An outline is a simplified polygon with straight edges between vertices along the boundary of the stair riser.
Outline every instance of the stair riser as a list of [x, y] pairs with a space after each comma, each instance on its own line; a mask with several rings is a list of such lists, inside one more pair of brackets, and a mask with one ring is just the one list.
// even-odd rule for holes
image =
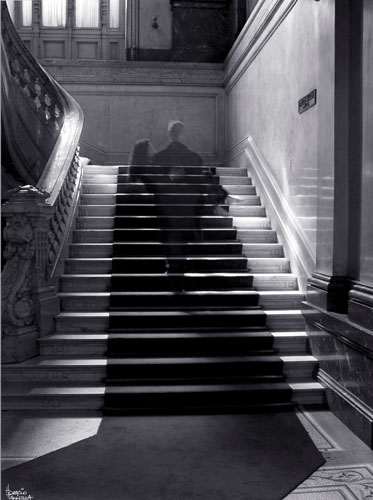
[[263, 309], [268, 310], [281, 310], [296, 309], [300, 309], [301, 305], [301, 300], [304, 300], [304, 296], [299, 296], [298, 292], [294, 292], [294, 295], [286, 295], [282, 296], [277, 293], [272, 294], [268, 296], [259, 295], [259, 304]]
[[205, 255], [210, 256], [240, 256], [242, 245], [239, 243], [227, 243], [208, 245], [188, 244], [188, 246], [181, 244], [172, 245], [172, 249], [167, 245], [157, 243], [153, 244], [149, 243], [111, 245], [110, 242], [104, 245], [100, 244], [82, 244], [70, 246], [70, 256], [73, 258], [99, 258], [135, 256], [141, 257], [148, 256], [164, 256], [168, 255], [177, 256], [201, 256]]
[[237, 237], [241, 243], [277, 243], [277, 235], [276, 231], [261, 229], [263, 230], [251, 230], [237, 229]]
[[[228, 344], [222, 342], [221, 347], [215, 340], [208, 342], [192, 342], [193, 347], [190, 347], [189, 340], [181, 345], [171, 345], [167, 342], [161, 340], [149, 348], [148, 341], [133, 341], [119, 340], [115, 343], [114, 347], [119, 354], [128, 355], [145, 353], [152, 354], [156, 353], [161, 354], [183, 352], [206, 352], [210, 353], [217, 352], [226, 353], [230, 352], [243, 354], [242, 353], [252, 350], [252, 341], [249, 339], [236, 339], [232, 338]], [[71, 356], [105, 356], [107, 351], [107, 339], [91, 341], [85, 340], [76, 341], [72, 340], [40, 341], [40, 349], [41, 355], [50, 357]], [[286, 353], [297, 354], [307, 353], [308, 345], [307, 337], [303, 336], [295, 336], [287, 338], [255, 339], [256, 346], [263, 350], [272, 347], [280, 354]]]
[[283, 258], [284, 254], [282, 245], [278, 244], [252, 244], [244, 243], [242, 246], [242, 253], [245, 257], [252, 258]]
[[288, 314], [290, 315], [281, 315], [277, 316], [267, 315], [267, 320], [266, 324], [269, 329], [275, 331], [299, 331], [305, 329], [305, 321], [303, 315], [300, 313], [296, 315]]
[[285, 260], [277, 260], [268, 258], [264, 260], [258, 259], [247, 259], [247, 268], [253, 272], [258, 273], [290, 273], [290, 266], [288, 261], [284, 259]]
[[[215, 241], [234, 240], [236, 237], [236, 229], [221, 229], [181, 230], [159, 230], [155, 229], [151, 230], [143, 229], [116, 229], [114, 230], [80, 230], [74, 231], [74, 243], [113, 242], [165, 242], [171, 243], [175, 242], [204, 241]], [[260, 239], [260, 235], [253, 234], [251, 238], [255, 240]]]
[[233, 315], [227, 316], [222, 315], [218, 312], [213, 316], [188, 316], [188, 314], [178, 317], [172, 317], [165, 316], [160, 318], [156, 317], [151, 318], [143, 317], [139, 314], [131, 317], [126, 315], [125, 317], [110, 315], [109, 322], [110, 329], [152, 329], [183, 329], [214, 328], [218, 328], [253, 327], [264, 327], [266, 323], [266, 316], [258, 310], [257, 315], [243, 316], [237, 316]]
[[245, 308], [259, 305], [266, 310], [271, 310], [275, 309], [280, 310], [299, 309], [300, 305], [298, 294], [294, 298], [286, 296], [282, 297], [274, 293], [271, 297], [263, 297], [259, 295], [259, 303], [257, 295], [237, 296], [223, 296], [203, 295], [193, 296], [171, 295], [166, 297], [162, 296], [135, 296], [117, 297], [108, 295], [103, 297], [82, 297], [61, 298], [62, 311], [108, 311], [109, 307], [123, 307], [123, 303], [127, 309], [136, 308], [140, 309], [149, 308], [160, 308], [164, 309], [189, 307], [193, 308]]
[[103, 229], [126, 228], [144, 228], [185, 229], [192, 229], [199, 230], [203, 228], [232, 228], [233, 225], [238, 228], [251, 229], [270, 229], [270, 223], [268, 219], [256, 218], [245, 218], [241, 224], [239, 217], [232, 218], [228, 216], [223, 218], [215, 217], [216, 218], [199, 217], [192, 218], [182, 217], [172, 219], [161, 217], [133, 217], [82, 217], [77, 219], [77, 229]]
[[131, 217], [93, 218], [77, 218], [77, 229], [100, 229], [129, 228], [153, 228], [174, 229], [194, 229], [198, 230], [202, 228], [232, 228], [233, 224], [233, 218], [229, 217], [223, 218], [212, 218], [203, 217], [189, 218], [183, 217], [171, 219], [171, 218], [156, 217], [152, 218], [148, 217]]
[[219, 215], [239, 217], [265, 217], [265, 209], [261, 206], [249, 206], [229, 205], [216, 207], [215, 205], [207, 206], [194, 206], [170, 205], [166, 206], [132, 205], [116, 205], [112, 204], [106, 205], [86, 205], [82, 204], [79, 208], [79, 216], [112, 216], [116, 215], [129, 216], [158, 216], [160, 212], [166, 216], [195, 216], [197, 209], [199, 215]]
[[[220, 176], [192, 175], [177, 176], [177, 183], [200, 184], [204, 184], [208, 182], [219, 185], [251, 185], [252, 183], [250, 178], [241, 176]], [[84, 184], [103, 184], [130, 183], [130, 177], [128, 174], [120, 175], [116, 175], [94, 174], [84, 173], [83, 180]], [[136, 182], [143, 182], [144, 184], [169, 183], [175, 184], [176, 178], [169, 175], [163, 175], [159, 174], [151, 175], [142, 174], [136, 176]]]
[[[139, 174], [141, 170], [146, 174], [160, 174], [164, 173], [169, 175], [170, 169], [175, 170], [175, 167], [147, 166], [129, 167], [128, 165], [118, 165], [114, 166], [102, 165], [84, 165], [83, 170], [84, 174], [88, 173], [91, 174], [118, 175], [128, 174], [131, 167], [131, 172]], [[181, 167], [185, 175], [204, 175], [209, 174], [221, 176], [227, 175], [230, 176], [247, 176], [247, 170], [243, 168], [222, 167], [216, 166], [209, 166], [195, 167]]]
[[187, 320], [185, 317], [181, 320], [165, 318], [153, 320], [152, 322], [143, 319], [139, 316], [133, 319], [117, 320], [108, 317], [104, 318], [81, 319], [57, 318], [57, 332], [74, 332], [78, 333], [91, 332], [105, 332], [112, 328], [133, 330], [150, 329], [172, 329], [176, 331], [181, 329], [190, 328], [215, 328], [224, 327], [228, 328], [259, 327], [266, 325], [269, 329], [274, 330], [298, 331], [304, 329], [304, 322], [302, 318], [298, 318], [290, 317], [286, 320], [273, 318], [267, 318], [267, 324], [259, 314], [257, 318], [249, 318], [233, 317], [220, 319], [216, 318], [207, 318], [203, 322], [201, 318], [196, 319], [192, 317]]
[[165, 381], [165, 383], [180, 381], [185, 384], [190, 383], [215, 383], [221, 381], [228, 383], [235, 380], [244, 381], [248, 381], [249, 377], [272, 376], [280, 376], [282, 372], [282, 364], [280, 360], [278, 363], [273, 362], [221, 363], [211, 363], [207, 364], [199, 363], [187, 365], [182, 364], [162, 365], [147, 366], [139, 365], [116, 365], [114, 359], [108, 361], [107, 374], [107, 379], [115, 385], [115, 380], [126, 381], [136, 380], [136, 382], [146, 384], [152, 381]]
[[[271, 244], [267, 245], [263, 244], [232, 244], [230, 245], [215, 245], [210, 247], [206, 247], [203, 252], [200, 245], [193, 248], [190, 244], [188, 247], [188, 255], [240, 255], [242, 248], [242, 253], [245, 257], [252, 258], [258, 257], [275, 258], [283, 258], [283, 249], [281, 244]], [[70, 256], [78, 258], [107, 258], [113, 256], [113, 247], [110, 243], [102, 244], [74, 245], [70, 246]], [[164, 255], [170, 252], [161, 251], [160, 245], [149, 245], [127, 245], [117, 246], [115, 252], [117, 256], [136, 255], [140, 256], [149, 255]], [[179, 253], [182, 254], [181, 247]]]
[[43, 396], [29, 396], [15, 397], [3, 396], [2, 401], [2, 409], [12, 411], [25, 411], [30, 410], [48, 412], [54, 412], [57, 410], [61, 411], [80, 410], [102, 411], [104, 406], [104, 395], [96, 396], [88, 396], [78, 395], [72, 396], [58, 395], [52, 396], [47, 395]]
[[[317, 364], [308, 362], [302, 363], [259, 363], [249, 362], [247, 363], [221, 363], [208, 365], [192, 364], [190, 366], [177, 364], [156, 366], [152, 367], [137, 365], [118, 366], [112, 365], [107, 366], [84, 367], [85, 366], [71, 368], [71, 366], [59, 367], [32, 368], [12, 370], [3, 370], [3, 382], [28, 382], [56, 384], [67, 384], [71, 383], [88, 384], [100, 384], [107, 378], [142, 379], [144, 384], [147, 384], [147, 379], [163, 379], [167, 383], [178, 378], [187, 384], [194, 379], [218, 380], [222, 378], [237, 377], [268, 375], [280, 375], [283, 367], [284, 376], [289, 379], [306, 379], [311, 377], [317, 368]], [[110, 363], [115, 361], [110, 359]]]
[[114, 241], [119, 242], [151, 242], [153, 241], [166, 242], [208, 241], [212, 241], [235, 240], [237, 235], [240, 242], [245, 243], [276, 243], [277, 239], [276, 232], [269, 230], [250, 230], [220, 229], [200, 230], [196, 231], [190, 230], [177, 230], [173, 231], [157, 230], [140, 230], [130, 230], [123, 229], [119, 230], [78, 230], [74, 231], [74, 243], [109, 243]]
[[[137, 204], [141, 205], [145, 204], [170, 205], [199, 205], [210, 204], [215, 205], [215, 212], [217, 205], [224, 204], [224, 197], [213, 195], [185, 195], [179, 194], [175, 195], [169, 194], [158, 195], [148, 194], [140, 195], [142, 194], [134, 195], [130, 194], [126, 195], [122, 194], [115, 195], [109, 194], [82, 194], [81, 201], [81, 205], [94, 205]], [[237, 197], [232, 196], [228, 196], [225, 202], [229, 205], [260, 205], [260, 200], [259, 196], [251, 195], [237, 195]]]
[[[167, 272], [167, 260], [155, 261], [121, 261], [117, 259], [111, 260], [105, 261], [82, 261], [76, 262], [72, 261], [68, 261], [66, 265], [66, 273], [71, 274], [94, 274], [123, 273], [123, 274], [132, 273], [159, 274]], [[212, 272], [216, 271], [223, 272], [244, 272], [247, 268], [247, 264], [245, 259], [240, 259], [231, 260], [222, 258], [218, 261], [205, 260], [193, 261], [182, 260], [178, 262], [170, 262], [169, 267], [169, 272], [173, 273], [194, 272]]]
[[95, 245], [70, 245], [70, 258], [109, 258], [113, 256], [113, 244], [108, 244], [102, 245], [100, 244]]
[[[190, 278], [184, 279], [185, 290], [232, 289], [238, 290], [251, 288], [251, 277], [246, 278], [226, 277], [211, 277], [207, 280], [204, 278]], [[89, 276], [85, 277], [62, 277], [62, 292], [90, 292], [93, 290], [96, 292], [110, 291], [111, 280], [110, 276]], [[177, 280], [174, 280], [171, 285], [169, 277], [132, 277], [127, 280], [126, 290], [131, 291], [162, 291], [173, 290]], [[285, 290], [297, 290], [297, 282], [295, 278], [291, 276], [277, 277], [267, 278], [262, 275], [257, 278], [254, 274], [253, 281], [253, 287], [258, 290], [268, 291]], [[121, 287], [123, 292], [125, 290]]]
[[106, 366], [86, 366], [74, 367], [68, 366], [29, 367], [10, 370], [3, 370], [2, 376], [3, 382], [25, 382], [29, 383], [34, 382], [49, 384], [61, 384], [78, 383], [83, 385], [86, 384], [102, 384], [106, 377]]
[[[2, 406], [3, 410], [13, 411], [22, 410], [49, 411], [54, 412], [57, 410], [67, 411], [72, 410], [90, 410], [101, 411], [104, 406], [104, 396], [84, 396], [80, 395], [72, 396], [59, 395], [53, 396], [22, 396], [20, 397], [13, 397], [3, 396], [2, 401]], [[321, 405], [325, 403], [325, 394], [323, 389], [315, 390], [300, 390], [293, 392], [291, 399], [291, 404], [312, 405]], [[246, 400], [249, 403], [252, 399], [249, 394], [241, 393], [237, 398], [239, 404], [243, 405]], [[119, 414], [124, 414], [123, 407], [119, 410]], [[221, 400], [218, 397], [214, 398], [219, 401]], [[113, 404], [116, 402], [113, 400]]]
[[[222, 258], [218, 260], [185, 260], [170, 262], [168, 269], [170, 273], [199, 272], [216, 272], [231, 271], [235, 272], [248, 270], [254, 273], [285, 273], [289, 272], [289, 266], [278, 264], [270, 264], [266, 267], [262, 262], [256, 262], [252, 259], [249, 264], [245, 259], [236, 259]], [[158, 274], [167, 272], [167, 260], [153, 261], [121, 261], [117, 259], [102, 260], [98, 260], [92, 261], [67, 261], [65, 271], [68, 274], [80, 274], [135, 273]]]
[[256, 394], [242, 392], [238, 393], [227, 392], [218, 394], [214, 393], [205, 393], [198, 394], [194, 393], [172, 394], [157, 394], [155, 398], [153, 395], [133, 395], [129, 396], [115, 395], [105, 395], [105, 405], [106, 411], [117, 410], [121, 414], [142, 412], [147, 410], [154, 409], [160, 411], [184, 411], [189, 408], [212, 409], [210, 410], [227, 408], [243, 409], [247, 407], [274, 404], [287, 403], [292, 395], [287, 391], [278, 391], [274, 390], [266, 392], [266, 394], [254, 393]]
[[224, 196], [225, 194], [240, 195], [256, 195], [256, 191], [255, 187], [247, 184], [239, 185], [230, 185], [222, 186], [219, 184], [213, 184], [209, 185], [203, 184], [181, 184], [177, 183], [155, 184], [140, 184], [136, 178], [136, 184], [83, 184], [83, 194], [149, 194], [158, 195], [179, 193], [183, 195], [190, 192], [192, 196], [196, 196], [198, 193], [203, 194], [211, 194]]

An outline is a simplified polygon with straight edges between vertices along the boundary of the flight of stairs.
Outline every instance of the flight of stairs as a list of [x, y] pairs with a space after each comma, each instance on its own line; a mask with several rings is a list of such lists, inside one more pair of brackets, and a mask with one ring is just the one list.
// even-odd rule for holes
[[282, 248], [246, 171], [238, 168], [145, 166], [132, 168], [130, 177], [128, 166], [99, 166], [85, 165], [82, 194], [76, 228], [60, 289], [62, 311], [56, 318], [56, 332], [39, 340], [41, 356], [25, 362], [3, 367], [3, 409], [103, 409], [108, 413], [176, 411], [221, 411], [288, 404], [321, 404], [324, 397], [323, 387], [312, 378], [318, 363], [310, 354], [299, 302], [303, 299]]

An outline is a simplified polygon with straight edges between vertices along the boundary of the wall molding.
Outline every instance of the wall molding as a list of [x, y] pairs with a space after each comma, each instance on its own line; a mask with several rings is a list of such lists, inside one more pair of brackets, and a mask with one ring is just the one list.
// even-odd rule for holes
[[124, 61], [84, 61], [42, 60], [42, 64], [53, 77], [60, 83], [64, 85], [69, 84], [114, 85], [166, 85], [178, 87], [182, 86], [195, 87], [223, 87], [223, 65], [219, 63], [181, 63]]
[[299, 0], [259, 0], [241, 32], [233, 46], [229, 52], [225, 61], [224, 84], [227, 94], [228, 94], [255, 58], [263, 48], [291, 11]]
[[243, 160], [248, 166], [249, 175], [253, 178], [253, 181], [271, 219], [273, 227], [277, 232], [285, 251], [286, 256], [290, 259], [292, 270], [298, 277], [300, 289], [306, 291], [308, 276], [315, 270], [316, 257], [315, 252], [302, 228], [300, 227], [296, 217], [289, 205], [262, 154], [252, 137], [248, 136], [228, 152], [228, 162], [244, 154]]
[[[100, 164], [111, 165], [126, 164], [130, 155], [130, 151], [121, 151], [113, 153], [108, 152], [100, 149], [88, 143], [81, 139], [80, 143], [82, 155], [92, 161], [93, 164]], [[217, 155], [213, 153], [199, 153], [203, 160], [206, 165], [221, 165], [222, 163], [219, 159]]]
[[350, 348], [373, 360], [373, 338], [370, 330], [364, 328], [357, 324], [353, 323], [344, 315], [327, 311], [321, 307], [311, 304], [307, 301], [302, 304], [302, 311], [307, 323], [332, 335], [338, 340]]
[[[317, 378], [326, 388], [327, 399], [331, 410], [369, 446], [373, 449], [373, 410], [327, 373], [320, 368]], [[346, 410], [348, 407], [348, 413]]]

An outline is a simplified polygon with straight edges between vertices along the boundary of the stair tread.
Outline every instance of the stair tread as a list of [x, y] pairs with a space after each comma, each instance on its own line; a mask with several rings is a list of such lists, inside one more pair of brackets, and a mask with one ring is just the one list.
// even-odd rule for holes
[[144, 317], [185, 316], [190, 317], [191, 315], [204, 317], [209, 316], [223, 315], [226, 316], [254, 316], [260, 314], [264, 314], [272, 316], [283, 315], [283, 316], [302, 315], [302, 310], [264, 310], [258, 307], [253, 310], [244, 310], [240, 309], [215, 311], [203, 310], [188, 308], [186, 311], [182, 310], [171, 310], [165, 309], [160, 311], [148, 310], [136, 311], [138, 310], [130, 311], [125, 310], [121, 311], [106, 311], [94, 312], [90, 311], [74, 312], [62, 312], [57, 315], [56, 318], [104, 318], [112, 316], [135, 316], [133, 315]]
[[[236, 272], [208, 272], [202, 273], [188, 272], [186, 273], [168, 273], [170, 274], [162, 273], [156, 273], [152, 274], [148, 273], [115, 273], [116, 276], [131, 277], [131, 278], [138, 277], [156, 277], [179, 276], [199, 277], [208, 276], [226, 276], [231, 278], [235, 276], [243, 277], [250, 276], [258, 276], [268, 278], [274, 277], [285, 278], [283, 277], [296, 278], [292, 273], [270, 273]], [[62, 277], [81, 277], [85, 278], [94, 277], [110, 277], [113, 275], [108, 273], [96, 274], [90, 273], [84, 274], [71, 273], [67, 274], [63, 274]]]
[[[258, 291], [249, 289], [247, 290], [223, 290], [219, 291], [213, 290], [199, 291], [201, 290], [191, 291], [184, 291], [179, 295], [192, 296], [230, 296], [234, 295], [241, 296], [249, 295], [270, 296], [297, 296], [304, 297], [304, 293], [298, 290], [290, 291], [286, 290], [272, 291]], [[111, 295], [124, 296], [133, 296], [148, 297], [146, 296], [156, 297], [160, 296], [169, 297], [174, 296], [174, 292], [168, 291], [151, 291], [147, 292], [135, 291], [131, 292], [125, 291], [114, 291], [112, 292], [59, 292], [58, 295], [63, 298], [70, 297], [92, 297], [90, 298], [99, 297], [110, 297]]]
[[208, 364], [254, 362], [267, 363], [279, 362], [290, 363], [317, 363], [317, 359], [311, 355], [291, 355], [287, 356], [270, 354], [266, 355], [253, 355], [237, 356], [233, 355], [227, 356], [198, 356], [200, 355], [180, 357], [179, 356], [169, 357], [149, 357], [145, 356], [139, 357], [122, 357], [118, 358], [96, 357], [84, 358], [80, 357], [76, 358], [72, 357], [66, 358], [50, 358], [42, 356], [34, 358], [16, 364], [2, 366], [4, 373], [18, 370], [24, 368], [44, 368], [49, 369], [53, 367], [57, 368], [66, 367], [72, 368], [77, 367], [85, 367], [104, 368], [109, 364], [145, 365], [178, 364], [176, 365], [187, 364], [191, 365], [196, 364], [208, 363]]
[[[2, 389], [3, 396], [8, 396], [13, 394], [22, 396], [26, 395], [35, 396], [44, 394], [57, 395], [104, 394], [108, 390], [115, 392], [119, 390], [124, 393], [141, 392], [177, 392], [181, 393], [186, 392], [204, 392], [210, 390], [218, 391], [235, 390], [246, 390], [257, 386], [258, 384], [218, 384], [185, 385], [129, 386], [122, 387], [118, 386], [107, 387], [103, 384], [99, 384], [86, 386], [82, 385], [76, 386], [54, 386], [50, 384], [45, 384], [19, 383], [15, 382], [5, 384]], [[320, 383], [315, 381], [303, 381], [301, 382], [294, 382], [282, 383], [274, 382], [270, 384], [263, 382], [260, 386], [260, 390], [273, 389], [278, 385], [278, 387], [291, 387], [294, 391], [309, 390], [314, 390], [319, 391], [325, 389]]]
[[134, 340], [141, 339], [198, 339], [202, 338], [206, 339], [213, 338], [256, 338], [260, 337], [264, 338], [271, 336], [275, 338], [286, 337], [292, 338], [307, 337], [307, 333], [304, 331], [298, 331], [280, 332], [264, 330], [265, 331], [254, 331], [246, 332], [242, 331], [218, 332], [189, 332], [167, 333], [160, 332], [158, 333], [121, 333], [110, 334], [106, 333], [96, 334], [81, 334], [77, 333], [61, 334], [51, 334], [38, 340], [42, 343], [51, 342], [62, 340], [70, 340], [89, 341], [96, 340], [103, 341], [108, 340], [109, 336], [114, 338]]
[[216, 261], [233, 260], [238, 261], [242, 260], [247, 261], [248, 259], [246, 257], [237, 255], [229, 256], [191, 256], [140, 256], [139, 257], [131, 256], [100, 257], [69, 257], [66, 261], [72, 261], [83, 262], [81, 261], [97, 262], [118, 260], [129, 261], [161, 261], [184, 260], [191, 260], [189, 261], [198, 260], [211, 260]]

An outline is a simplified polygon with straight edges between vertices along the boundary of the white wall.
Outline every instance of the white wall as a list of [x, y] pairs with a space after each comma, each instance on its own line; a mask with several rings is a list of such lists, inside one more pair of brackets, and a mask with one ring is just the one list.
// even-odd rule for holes
[[185, 121], [185, 143], [202, 156], [206, 164], [222, 164], [224, 155], [224, 92], [222, 86], [223, 71], [221, 65], [210, 65], [163, 63], [135, 63], [127, 62], [116, 65], [102, 63], [82, 64], [72, 64], [66, 63], [45, 65], [48, 71], [66, 88], [82, 107], [85, 119], [81, 141], [82, 155], [90, 157], [95, 163], [123, 163], [127, 161], [134, 144], [138, 139], [149, 138], [156, 151], [167, 144], [167, 128], [169, 120], [174, 119]]
[[[261, 13], [254, 19], [249, 19], [243, 34], [231, 51], [226, 64], [227, 106], [226, 137], [226, 159], [232, 164], [244, 162], [244, 157], [239, 155], [245, 145], [247, 136], [252, 136], [262, 153], [270, 170], [282, 193], [286, 198], [310, 247], [315, 251], [316, 241], [317, 151], [318, 119], [318, 105], [299, 116], [298, 111], [298, 100], [318, 86], [318, 32], [317, 25], [319, 4], [313, 0], [283, 1], [276, 17], [264, 22], [265, 15], [277, 2], [273, 0], [260, 1], [256, 8], [261, 7]], [[253, 34], [258, 34], [259, 39], [255, 41]], [[266, 40], [268, 34], [272, 35]], [[259, 30], [264, 26], [264, 31]]]

